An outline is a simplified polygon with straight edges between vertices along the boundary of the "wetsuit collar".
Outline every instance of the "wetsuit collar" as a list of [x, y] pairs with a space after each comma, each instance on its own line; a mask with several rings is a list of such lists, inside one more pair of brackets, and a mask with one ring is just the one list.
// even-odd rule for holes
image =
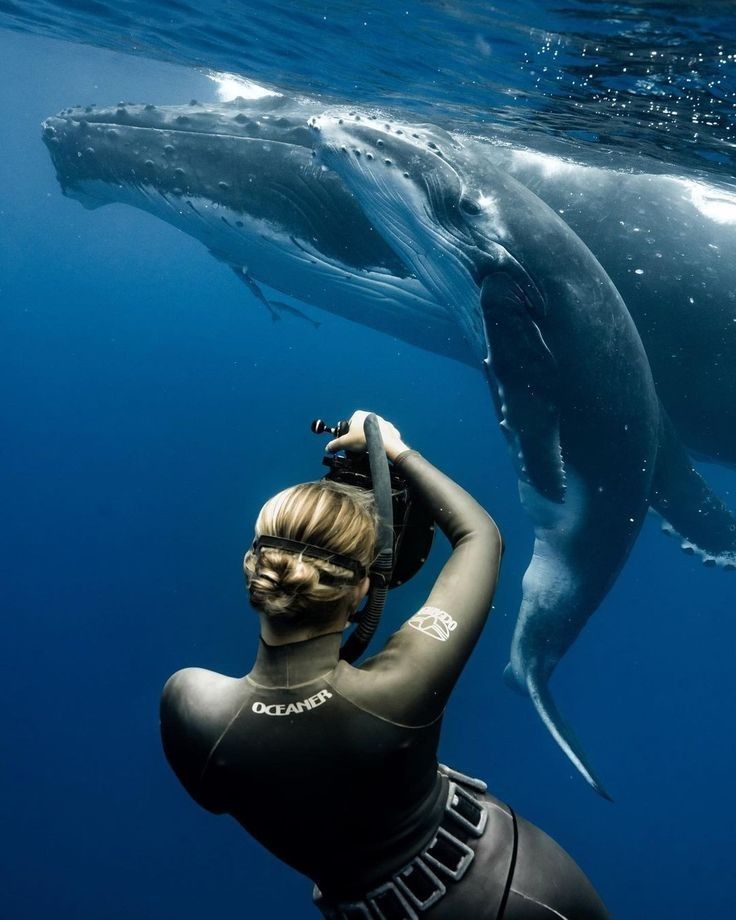
[[334, 669], [339, 659], [339, 652], [343, 634], [341, 630], [307, 640], [276, 646], [267, 644], [261, 637], [255, 664], [249, 675], [254, 682], [264, 686], [287, 688], [295, 687], [314, 680]]

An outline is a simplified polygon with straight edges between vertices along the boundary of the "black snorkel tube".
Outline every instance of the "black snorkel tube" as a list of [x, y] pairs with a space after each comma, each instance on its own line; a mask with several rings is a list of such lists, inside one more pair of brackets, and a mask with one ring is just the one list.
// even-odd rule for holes
[[[354, 662], [366, 649], [378, 627], [392, 578], [394, 563], [394, 530], [391, 476], [378, 421], [376, 414], [370, 414], [365, 418], [363, 427], [370, 470], [370, 476], [377, 516], [376, 545], [376, 556], [369, 570], [370, 588], [367, 602], [358, 615], [358, 624], [341, 648], [340, 657], [350, 663]], [[321, 420], [315, 420], [312, 424], [312, 431], [318, 433], [329, 432], [338, 436], [344, 435], [349, 429], [349, 423], [342, 421], [332, 430]]]
[[369, 571], [370, 587], [368, 599], [360, 614], [358, 624], [341, 648], [340, 657], [350, 663], [354, 662], [367, 648], [378, 626], [385, 604], [393, 571], [394, 553], [393, 503], [389, 467], [376, 414], [369, 414], [364, 421], [364, 431], [370, 467], [377, 518], [376, 541], [376, 555]]
[[[366, 451], [354, 452], [348, 451], [325, 455], [322, 462], [329, 470], [326, 479], [373, 492], [377, 516], [376, 557], [368, 572], [371, 585], [368, 598], [363, 608], [350, 618], [357, 626], [342, 646], [341, 657], [351, 664], [365, 651], [378, 626], [388, 591], [405, 583], [417, 573], [426, 560], [432, 545], [435, 528], [433, 512], [412, 490], [395, 465], [389, 464], [385, 451], [378, 416], [369, 413], [363, 423]], [[319, 434], [327, 432], [339, 439], [349, 431], [349, 422], [343, 420], [331, 427], [319, 418], [311, 424], [312, 432]]]

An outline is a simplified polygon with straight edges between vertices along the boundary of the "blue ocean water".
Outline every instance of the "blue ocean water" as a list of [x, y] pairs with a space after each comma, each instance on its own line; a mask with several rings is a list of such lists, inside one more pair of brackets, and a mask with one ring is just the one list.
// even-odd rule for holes
[[[0, 872], [3, 918], [116, 918], [310, 917], [309, 884], [266, 854], [232, 821], [202, 813], [181, 790], [159, 751], [157, 712], [159, 690], [169, 673], [188, 664], [242, 674], [252, 659], [257, 624], [246, 603], [239, 564], [257, 509], [276, 488], [320, 475], [320, 445], [307, 429], [312, 417], [338, 418], [363, 405], [395, 419], [408, 440], [478, 497], [500, 523], [508, 547], [494, 614], [445, 717], [442, 759], [487, 779], [493, 791], [559, 840], [584, 866], [617, 918], [729, 918], [736, 914], [731, 882], [736, 806], [731, 778], [735, 767], [733, 577], [680, 554], [650, 520], [613, 589], [555, 675], [555, 694], [613, 792], [613, 805], [594, 797], [546, 734], [527, 701], [509, 692], [501, 680], [532, 542], [531, 528], [518, 503], [514, 474], [481, 377], [475, 371], [329, 315], [318, 329], [290, 315], [276, 323], [239, 282], [195, 241], [143, 213], [116, 204], [90, 212], [62, 195], [40, 135], [40, 120], [71, 104], [133, 99], [173, 104], [216, 99], [218, 86], [198, 67], [243, 74], [268, 85], [363, 103], [381, 98], [430, 120], [481, 132], [486, 119], [509, 133], [530, 132], [541, 146], [568, 144], [590, 160], [645, 156], [651, 168], [733, 182], [734, 21], [728, 4], [693, 4], [674, 21], [675, 4], [568, 4], [564, 10], [531, 0], [509, 8], [443, 4], [231, 4], [213, 4], [208, 24], [186, 3], [129, 4], [0, 2], [0, 211], [2, 440], [2, 673], [6, 734], [2, 760], [4, 849]], [[440, 546], [419, 577], [391, 596], [384, 633], [422, 601], [445, 552]], [[710, 466], [708, 478], [733, 505], [733, 473]], [[592, 38], [601, 76], [576, 73]], [[633, 49], [637, 72], [630, 84], [624, 60]], [[628, 100], [634, 114], [613, 112]]]

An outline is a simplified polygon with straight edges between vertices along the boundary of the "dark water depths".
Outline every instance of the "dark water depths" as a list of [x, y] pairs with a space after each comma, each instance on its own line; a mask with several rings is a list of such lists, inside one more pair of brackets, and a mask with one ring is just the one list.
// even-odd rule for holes
[[[309, 886], [262, 851], [231, 821], [201, 813], [180, 790], [159, 752], [157, 717], [159, 687], [173, 670], [191, 664], [239, 675], [249, 667], [256, 631], [241, 584], [240, 559], [261, 502], [283, 484], [319, 476], [320, 448], [306, 426], [315, 415], [336, 419], [360, 404], [396, 418], [408, 440], [477, 496], [499, 521], [508, 546], [493, 618], [458, 688], [446, 718], [441, 755], [448, 762], [487, 778], [494, 792], [555, 836], [583, 864], [618, 919], [733, 917], [734, 787], [734, 578], [683, 555], [648, 521], [620, 578], [555, 677], [555, 693], [614, 794], [613, 806], [595, 797], [563, 758], [525, 701], [508, 691], [501, 680], [533, 536], [517, 500], [516, 480], [478, 373], [332, 316], [318, 330], [289, 316], [275, 323], [237, 280], [194, 240], [136, 210], [114, 205], [90, 212], [62, 196], [40, 134], [40, 120], [70, 104], [135, 99], [175, 104], [216, 99], [216, 85], [192, 65], [247, 75], [262, 83], [330, 98], [394, 105], [426, 119], [482, 133], [490, 123], [543, 149], [575, 149], [583, 159], [637, 162], [676, 174], [694, 170], [732, 184], [735, 29], [731, 3], [522, 3], [495, 8], [485, 4], [222, 3], [218, 4], [62, 2], [0, 2], [0, 274], [0, 499], [4, 524], [0, 536], [4, 724], [0, 914], [10, 920], [105, 920], [310, 917]], [[421, 602], [444, 556], [440, 548], [420, 576], [392, 597], [384, 633]], [[732, 472], [713, 467], [707, 478], [734, 505]]]

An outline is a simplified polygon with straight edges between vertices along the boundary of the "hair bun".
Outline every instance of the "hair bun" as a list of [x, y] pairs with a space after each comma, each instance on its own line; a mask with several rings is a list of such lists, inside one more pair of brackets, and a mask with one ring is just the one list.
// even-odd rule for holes
[[[371, 564], [375, 548], [376, 518], [372, 493], [353, 486], [322, 480], [295, 486], [278, 493], [265, 504], [256, 523], [256, 535], [268, 534], [325, 548], [336, 554], [355, 559], [367, 569]], [[261, 545], [257, 551], [249, 550], [245, 557], [244, 566], [252, 607], [268, 616], [295, 619], [303, 617], [311, 623], [333, 621], [352, 601], [355, 587], [353, 573], [329, 560], [303, 556], [294, 550]]]
[[319, 583], [319, 573], [316, 566], [304, 558], [291, 553], [271, 548], [264, 548], [256, 556], [255, 570], [249, 580], [249, 589], [251, 600], [256, 608], [270, 616], [279, 616], [288, 615], [295, 599], [299, 596], [309, 595]]

